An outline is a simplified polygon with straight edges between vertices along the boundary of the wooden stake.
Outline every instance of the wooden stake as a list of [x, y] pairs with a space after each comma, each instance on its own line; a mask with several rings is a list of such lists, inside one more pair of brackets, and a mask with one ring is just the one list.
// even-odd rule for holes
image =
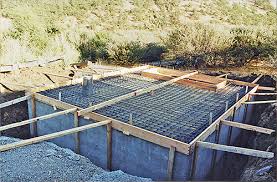
[[[36, 118], [36, 105], [35, 96], [32, 96], [31, 101], [32, 116], [33, 119]], [[38, 135], [37, 130], [37, 123], [35, 122], [33, 123], [31, 129], [32, 127], [32, 137], [36, 137]]]
[[[211, 173], [214, 177], [215, 171], [215, 167], [217, 155], [217, 150], [215, 150], [213, 151], [212, 160], [212, 166], [211, 164], [212, 173]], [[218, 144], [219, 142], [221, 127], [221, 126], [219, 123], [216, 127], [215, 139], [215, 143]]]
[[[78, 131], [76, 134], [75, 132], [75, 153], [80, 154], [80, 135]], [[75, 128], [79, 127], [79, 119], [77, 111], [77, 108], [76, 111], [74, 113], [74, 126]]]
[[110, 123], [108, 124], [107, 125], [107, 168], [110, 172], [112, 169], [112, 124]]
[[197, 167], [198, 153], [199, 147], [198, 149], [197, 142], [194, 147], [193, 156], [192, 166], [191, 169], [190, 180], [193, 180], [194, 179]]
[[228, 109], [229, 105], [229, 101], [226, 101], [225, 106], [225, 113]]
[[129, 124], [133, 125], [132, 113], [130, 113], [129, 118], [128, 124]]
[[167, 172], [168, 174], [168, 180], [171, 181], [173, 177], [173, 170], [174, 164], [175, 154], [176, 148], [174, 147], [170, 147], [169, 149], [168, 164]]
[[60, 91], [59, 94], [58, 98], [61, 102], [62, 98], [62, 93]]

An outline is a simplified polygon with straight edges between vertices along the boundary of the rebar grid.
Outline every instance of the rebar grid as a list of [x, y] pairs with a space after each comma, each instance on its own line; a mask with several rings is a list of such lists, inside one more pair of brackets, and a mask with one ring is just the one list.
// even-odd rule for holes
[[[239, 93], [241, 98], [245, 93], [245, 88], [233, 85], [228, 85], [223, 89], [217, 92], [209, 91], [176, 84], [172, 84], [156, 90], [152, 93], [145, 94], [125, 100], [115, 104], [100, 109], [95, 112], [126, 122], [128, 122], [132, 113], [132, 124], [141, 128], [172, 138], [188, 143], [208, 127], [210, 118], [211, 111], [213, 121], [225, 112], [226, 101], [228, 101], [230, 108], [236, 101], [236, 94]], [[148, 87], [163, 82], [143, 77], [139, 75], [132, 74], [122, 76], [107, 78], [102, 80], [94, 81], [92, 93], [93, 92], [92, 96], [84, 96], [82, 93], [82, 86], [79, 84], [62, 87], [42, 92], [42, 94], [53, 98], [58, 99], [60, 92], [62, 101], [84, 108], [100, 103], [136, 90]]]

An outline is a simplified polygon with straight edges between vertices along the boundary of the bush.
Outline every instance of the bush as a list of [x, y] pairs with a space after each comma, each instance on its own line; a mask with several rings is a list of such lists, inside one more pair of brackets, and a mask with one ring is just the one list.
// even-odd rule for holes
[[155, 43], [143, 44], [139, 42], [125, 42], [118, 45], [114, 44], [109, 48], [110, 61], [117, 64], [128, 65], [139, 63], [143, 63], [147, 62], [156, 61], [160, 60], [162, 55], [165, 51], [165, 47], [157, 44]]
[[81, 38], [81, 42], [79, 46], [80, 56], [81, 56], [81, 60], [88, 60], [90, 61], [103, 60], [108, 58], [107, 44], [109, 40], [109, 38], [107, 35], [103, 34], [95, 34], [97, 35], [90, 39], [85, 35], [82, 35]]

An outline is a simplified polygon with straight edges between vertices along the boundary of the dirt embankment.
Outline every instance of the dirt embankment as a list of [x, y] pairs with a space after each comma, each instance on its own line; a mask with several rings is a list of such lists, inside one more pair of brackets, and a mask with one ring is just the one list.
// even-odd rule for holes
[[[11, 124], [16, 122], [21, 121], [28, 119], [28, 108], [27, 103], [26, 101], [11, 106], [0, 109], [0, 124], [3, 125]], [[30, 137], [29, 127], [30, 126], [26, 125], [24, 126], [18, 127], [11, 129], [3, 131], [2, 130], [2, 135], [8, 136], [25, 139]], [[2, 103], [21, 97], [25, 95], [25, 93], [23, 92], [15, 92], [17, 93], [4, 94], [0, 94], [0, 103]]]
[[[276, 167], [277, 160], [276, 153], [276, 146], [277, 142], [276, 138], [276, 134], [271, 136], [266, 135], [262, 134], [257, 134], [252, 141], [252, 146], [257, 149], [267, 151], [271, 151], [275, 153], [275, 157], [271, 159], [265, 159], [250, 157], [245, 167], [245, 169], [241, 177], [241, 181], [253, 181], [276, 182], [277, 177], [276, 172], [277, 168]], [[273, 104], [266, 109], [261, 116], [261, 118], [257, 124], [259, 126], [267, 128], [276, 129], [277, 123], [277, 118], [276, 114], [277, 108], [277, 104]]]

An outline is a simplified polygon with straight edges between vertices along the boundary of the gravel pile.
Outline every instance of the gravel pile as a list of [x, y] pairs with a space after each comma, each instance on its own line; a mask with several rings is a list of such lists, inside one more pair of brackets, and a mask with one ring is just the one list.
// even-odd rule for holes
[[[68, 149], [61, 148], [54, 144], [47, 142], [42, 142], [44, 143], [35, 144], [0, 153], [0, 182], [15, 181], [92, 181], [122, 181], [149, 182], [151, 179], [142, 178], [126, 174], [121, 171], [108, 172], [99, 167], [95, 166], [90, 160], [82, 156], [76, 154]], [[20, 139], [5, 137], [0, 137], [0, 145], [14, 142]]]

